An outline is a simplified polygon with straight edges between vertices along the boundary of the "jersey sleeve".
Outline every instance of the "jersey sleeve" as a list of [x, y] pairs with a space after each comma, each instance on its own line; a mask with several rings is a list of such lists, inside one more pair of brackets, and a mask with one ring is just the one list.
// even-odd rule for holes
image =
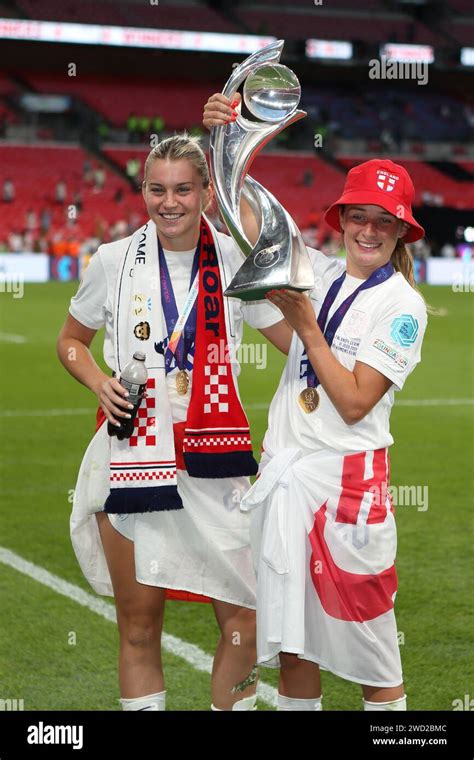
[[421, 359], [421, 347], [427, 324], [427, 318], [426, 307], [421, 297], [414, 293], [412, 298], [404, 302], [392, 304], [363, 339], [356, 354], [356, 360], [364, 363], [376, 369], [395, 384], [395, 390], [401, 390], [407, 378]]
[[244, 319], [251, 327], [258, 329], [263, 329], [271, 326], [279, 322], [284, 319], [283, 315], [279, 309], [271, 303], [265, 300], [251, 302], [242, 302], [242, 311]]
[[327, 255], [320, 251], [307, 246], [307, 250], [314, 273], [315, 277], [315, 286], [317, 286], [320, 280], [328, 278], [333, 278], [333, 275], [340, 274], [345, 268], [345, 261], [334, 256]]
[[82, 324], [91, 329], [97, 330], [104, 326], [105, 322], [105, 307], [107, 296], [107, 281], [105, 272], [100, 255], [100, 250], [91, 257], [91, 258], [83, 276], [78, 290], [76, 294], [71, 300], [69, 310], [70, 314], [78, 321]]

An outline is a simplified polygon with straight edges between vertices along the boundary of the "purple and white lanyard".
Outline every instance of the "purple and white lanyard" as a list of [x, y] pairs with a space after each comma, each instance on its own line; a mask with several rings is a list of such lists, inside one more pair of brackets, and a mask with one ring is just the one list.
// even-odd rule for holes
[[[331, 284], [320, 310], [317, 320], [319, 326], [329, 347], [331, 347], [335, 335], [345, 316], [358, 294], [362, 291], [376, 286], [389, 279], [394, 273], [394, 268], [391, 262], [388, 263], [374, 271], [367, 280], [366, 280], [349, 295], [336, 310], [326, 326], [326, 323], [330, 309], [334, 302], [342, 286], [346, 276], [346, 271]], [[308, 358], [307, 377], [307, 387], [317, 387], [320, 382]], [[305, 350], [302, 355], [307, 355]]]
[[161, 300], [166, 326], [169, 343], [165, 353], [165, 370], [166, 374], [173, 370], [172, 363], [174, 358], [178, 369], [182, 370], [185, 366], [188, 353], [192, 350], [195, 338], [197, 315], [197, 301], [200, 242], [199, 240], [194, 256], [192, 267], [188, 297], [181, 313], [179, 314], [168, 268], [161, 244], [158, 240], [159, 266], [160, 272]]

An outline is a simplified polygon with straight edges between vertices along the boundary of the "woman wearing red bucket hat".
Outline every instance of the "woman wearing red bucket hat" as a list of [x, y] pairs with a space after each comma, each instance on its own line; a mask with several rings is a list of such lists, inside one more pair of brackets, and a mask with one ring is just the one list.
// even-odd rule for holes
[[[422, 238], [425, 232], [412, 215], [413, 185], [406, 170], [390, 160], [374, 159], [351, 169], [342, 195], [326, 212], [326, 222], [343, 234], [347, 264], [308, 247], [316, 282], [309, 294], [286, 290], [271, 291], [266, 297], [280, 309], [285, 319], [268, 329], [265, 335], [289, 357], [271, 405], [258, 478], [242, 500], [241, 509], [253, 512], [252, 545], [257, 573], [257, 663], [280, 668], [278, 710], [321, 710], [320, 668], [362, 685], [364, 710], [407, 710], [394, 611], [397, 578], [395, 569], [396, 537], [388, 448], [393, 442], [388, 421], [395, 396], [420, 359], [421, 346], [427, 322], [426, 306], [415, 285], [411, 255], [404, 244]], [[205, 105], [204, 126], [222, 126], [232, 119], [230, 102], [217, 93]], [[241, 209], [248, 239], [255, 241], [258, 236], [254, 221], [244, 217], [247, 209]]]
[[391, 161], [374, 159], [351, 169], [341, 196], [326, 212], [327, 223], [343, 234], [347, 264], [309, 249], [317, 284], [309, 296], [292, 291], [275, 291], [266, 297], [281, 309], [286, 321], [279, 328], [287, 334], [288, 361], [270, 410], [259, 479], [243, 500], [243, 508], [260, 507], [254, 530], [254, 550], [258, 556], [257, 630], [259, 663], [280, 666], [278, 710], [321, 710], [320, 668], [362, 685], [364, 710], [407, 710], [394, 613], [397, 578], [395, 569], [396, 537], [388, 448], [393, 442], [388, 422], [395, 395], [420, 359], [421, 345], [427, 322], [425, 303], [415, 287], [412, 258], [405, 244], [423, 237], [424, 231], [412, 215], [413, 185], [405, 169]]

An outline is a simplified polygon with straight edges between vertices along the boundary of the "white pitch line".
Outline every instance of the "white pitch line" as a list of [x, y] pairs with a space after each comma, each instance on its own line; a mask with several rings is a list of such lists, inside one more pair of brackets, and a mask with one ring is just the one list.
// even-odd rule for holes
[[[0, 410], [0, 418], [5, 417], [11, 418], [16, 417], [51, 417], [93, 415], [97, 412], [96, 408], [51, 408], [53, 409], [33, 410]], [[399, 407], [448, 406], [470, 406], [474, 405], [474, 398], [446, 398], [444, 399], [401, 399], [395, 402], [395, 408]], [[270, 403], [257, 402], [244, 405], [246, 410], [268, 410]]]
[[14, 334], [0, 332], [0, 342], [6, 342], [10, 343], [23, 344], [29, 342], [25, 336]]
[[90, 415], [94, 415], [97, 409], [89, 408], [51, 408], [53, 409], [35, 410], [22, 409], [14, 410], [0, 410], [0, 417], [42, 417], [69, 416]]
[[[114, 606], [53, 574], [41, 567], [24, 559], [19, 555], [4, 547], [0, 547], [0, 562], [18, 571], [95, 613], [99, 615], [109, 622], [116, 623], [116, 612]], [[163, 649], [175, 656], [180, 657], [197, 670], [211, 675], [213, 658], [195, 645], [184, 641], [170, 634], [163, 633], [162, 638]], [[261, 682], [258, 685], [258, 698], [267, 704], [276, 707], [277, 703], [277, 692], [275, 688]]]

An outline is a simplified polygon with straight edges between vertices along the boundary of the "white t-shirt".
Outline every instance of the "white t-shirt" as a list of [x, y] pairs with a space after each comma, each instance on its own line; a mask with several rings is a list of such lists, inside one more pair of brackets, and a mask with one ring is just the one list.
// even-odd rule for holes
[[[102, 245], [92, 257], [86, 270], [77, 293], [71, 300], [69, 311], [74, 318], [91, 329], [97, 330], [105, 326], [104, 347], [104, 360], [111, 370], [115, 370], [113, 330], [116, 281], [121, 261], [121, 254], [130, 238]], [[256, 329], [264, 328], [283, 320], [280, 310], [267, 301], [249, 302], [224, 297], [230, 327], [228, 339], [234, 345], [234, 357], [242, 337], [243, 320]], [[180, 312], [188, 296], [194, 250], [179, 252], [164, 251], [178, 310]], [[191, 384], [186, 395], [177, 394], [175, 377], [179, 369], [175, 368], [167, 374], [167, 385], [174, 421], [185, 421], [191, 393]], [[230, 237], [221, 233], [217, 233], [222, 254], [230, 273], [234, 274], [242, 265], [244, 257]], [[238, 376], [240, 368], [237, 362], [232, 362], [233, 371]], [[192, 370], [188, 367], [189, 378], [192, 384]], [[189, 355], [190, 367], [193, 357]]]
[[[401, 390], [407, 377], [420, 360], [422, 342], [427, 322], [426, 308], [422, 297], [410, 286], [401, 273], [396, 273], [379, 285], [360, 292], [346, 314], [335, 334], [331, 349], [334, 355], [343, 366], [352, 371], [356, 361], [370, 365], [392, 381], [390, 389], [366, 416], [359, 422], [350, 426], [345, 423], [321, 385], [317, 388], [321, 399], [318, 408], [309, 414], [304, 411], [298, 401], [299, 394], [307, 385], [307, 359], [301, 340], [294, 334], [286, 366], [269, 412], [269, 426], [263, 447], [273, 452], [288, 446], [301, 448], [307, 453], [326, 446], [341, 452], [374, 450], [391, 445], [393, 441], [389, 427], [389, 419], [394, 400], [394, 390]], [[344, 272], [345, 263], [313, 249], [308, 249], [315, 274], [316, 287], [309, 294], [317, 317], [330, 285]], [[361, 284], [362, 280], [347, 275], [329, 312], [328, 321], [341, 303]]]

